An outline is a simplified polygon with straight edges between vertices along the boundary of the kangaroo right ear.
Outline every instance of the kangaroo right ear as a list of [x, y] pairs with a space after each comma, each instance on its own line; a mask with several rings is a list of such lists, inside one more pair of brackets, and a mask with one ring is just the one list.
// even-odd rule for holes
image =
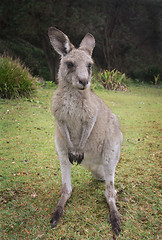
[[69, 38], [61, 31], [54, 27], [50, 27], [48, 30], [48, 35], [51, 43], [53, 47], [56, 51], [58, 53], [61, 55], [65, 56], [67, 53], [71, 51], [74, 47], [70, 42]]
[[93, 50], [95, 46], [95, 38], [89, 33], [87, 33], [83, 39], [81, 43], [79, 48], [84, 50], [88, 52], [91, 56], [93, 51]]

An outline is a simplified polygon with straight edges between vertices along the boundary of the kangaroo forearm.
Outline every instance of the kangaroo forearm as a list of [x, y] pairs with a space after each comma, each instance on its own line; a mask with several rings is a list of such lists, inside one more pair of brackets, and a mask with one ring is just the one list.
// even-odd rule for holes
[[63, 122], [58, 122], [60, 123], [57, 122], [59, 129], [61, 133], [65, 139], [69, 149], [73, 149], [73, 144], [70, 138], [69, 129], [68, 131], [67, 125]]
[[95, 124], [96, 120], [97, 117], [95, 115], [95, 119], [94, 117], [93, 122], [88, 123], [90, 124], [85, 124], [85, 125], [82, 132], [81, 139], [79, 145], [79, 149], [84, 149], [86, 143], [90, 135]]

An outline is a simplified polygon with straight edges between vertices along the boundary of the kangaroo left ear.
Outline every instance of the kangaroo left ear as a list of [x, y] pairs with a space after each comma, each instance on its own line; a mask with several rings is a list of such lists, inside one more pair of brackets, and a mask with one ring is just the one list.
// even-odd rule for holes
[[92, 55], [93, 50], [95, 46], [95, 38], [89, 33], [87, 33], [80, 44], [79, 50], [80, 49], [87, 51], [90, 55]]
[[58, 29], [54, 27], [50, 27], [48, 30], [48, 35], [50, 39], [50, 41], [53, 47], [56, 51], [58, 53], [61, 55], [65, 56], [67, 53], [71, 51], [74, 47], [71, 43], [68, 37], [63, 32]]

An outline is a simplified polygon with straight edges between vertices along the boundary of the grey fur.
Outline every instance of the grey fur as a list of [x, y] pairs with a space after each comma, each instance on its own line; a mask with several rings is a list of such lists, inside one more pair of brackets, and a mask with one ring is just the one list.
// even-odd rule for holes
[[120, 230], [120, 217], [115, 203], [116, 195], [114, 184], [115, 169], [119, 159], [121, 146], [123, 139], [118, 119], [105, 104], [102, 100], [89, 89], [91, 82], [93, 61], [91, 56], [95, 45], [95, 39], [89, 32], [83, 39], [78, 50], [70, 43], [69, 39], [64, 33], [53, 27], [49, 29], [49, 36], [51, 43], [54, 48], [61, 56], [60, 65], [58, 75], [59, 85], [57, 90], [54, 95], [52, 110], [56, 121], [55, 138], [55, 143], [61, 167], [62, 177], [62, 191], [61, 198], [55, 210], [51, 221], [53, 226], [58, 222], [63, 213], [64, 207], [72, 192], [71, 181], [71, 165], [75, 160], [79, 165], [80, 163], [91, 171], [94, 178], [101, 180], [105, 180], [106, 186], [105, 196], [110, 209], [110, 219], [113, 231], [118, 234]]

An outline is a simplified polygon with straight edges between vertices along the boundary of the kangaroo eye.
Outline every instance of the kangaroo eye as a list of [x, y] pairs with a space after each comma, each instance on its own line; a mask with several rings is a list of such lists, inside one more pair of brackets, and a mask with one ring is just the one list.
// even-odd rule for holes
[[91, 70], [92, 66], [92, 64], [90, 62], [88, 65], [88, 69]]
[[74, 67], [74, 64], [71, 62], [66, 62], [67, 68], [70, 69]]

